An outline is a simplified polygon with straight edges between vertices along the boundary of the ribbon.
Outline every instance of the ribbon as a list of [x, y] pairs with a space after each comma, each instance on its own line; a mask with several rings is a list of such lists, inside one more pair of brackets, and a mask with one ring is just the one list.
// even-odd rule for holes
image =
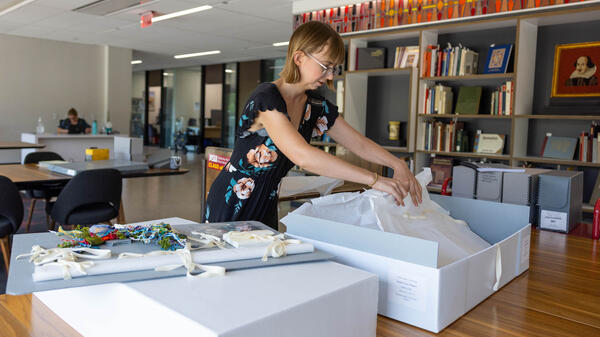
[[[224, 276], [226, 270], [224, 267], [216, 266], [209, 266], [198, 264], [193, 262], [191, 254], [192, 249], [190, 244], [188, 241], [184, 248], [178, 249], [174, 251], [153, 251], [145, 254], [131, 253], [121, 253], [118, 257], [119, 259], [124, 258], [136, 258], [148, 256], [178, 255], [183, 263], [179, 264], [168, 265], [156, 267], [154, 271], [170, 271], [183, 266], [187, 269], [187, 277], [194, 277], [205, 278], [215, 276]], [[198, 270], [204, 271], [202, 274], [194, 273]]]
[[290, 244], [301, 244], [301, 240], [293, 239], [282, 240], [284, 237], [283, 233], [272, 237], [275, 239], [266, 249], [264, 254], [261, 260], [265, 263], [268, 259], [269, 254], [274, 258], [278, 258], [287, 255], [287, 251], [286, 247]]
[[34, 245], [32, 248], [31, 253], [21, 254], [15, 258], [18, 259], [29, 257], [29, 261], [34, 263], [37, 266], [58, 266], [62, 268], [63, 272], [63, 278], [66, 280], [72, 279], [71, 270], [76, 268], [82, 275], [87, 275], [86, 270], [95, 264], [91, 261], [77, 262], [77, 258], [88, 259], [106, 259], [111, 257], [111, 251], [106, 249], [93, 249], [85, 247], [67, 248], [57, 248], [45, 249], [38, 245]]
[[495, 270], [496, 276], [496, 281], [493, 286], [493, 290], [496, 291], [498, 290], [502, 274], [501, 252], [500, 246], [501, 245], [497, 245], [496, 262]]
[[202, 238], [200, 239], [189, 236], [187, 237], [189, 241], [190, 240], [202, 243], [204, 246], [198, 248], [202, 249], [216, 247], [223, 249], [225, 249], [225, 244], [219, 237], [212, 235], [200, 232], [192, 231], [191, 234], [194, 235], [198, 235]]

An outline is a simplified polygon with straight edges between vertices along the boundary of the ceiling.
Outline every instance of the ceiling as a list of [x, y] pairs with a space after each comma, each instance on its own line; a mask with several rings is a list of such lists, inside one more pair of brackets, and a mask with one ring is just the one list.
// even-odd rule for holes
[[[106, 45], [133, 49], [133, 59], [141, 59], [144, 63], [132, 66], [134, 71], [249, 60], [253, 60], [285, 56], [287, 47], [273, 47], [272, 43], [288, 40], [292, 32], [292, 0], [235, 0], [223, 1], [189, 0], [164, 0], [154, 1], [144, 6], [108, 16], [90, 15], [72, 11], [74, 9], [91, 3], [96, 0], [37, 0], [0, 17], [0, 34], [4, 34], [88, 44]], [[140, 13], [152, 10], [165, 14], [196, 7], [209, 4], [214, 7], [210, 10], [158, 22], [147, 28], [140, 28]], [[206, 51], [221, 50], [221, 54], [184, 59], [173, 59], [174, 55]], [[0, 0], [0, 11], [15, 1], [16, 0]]]

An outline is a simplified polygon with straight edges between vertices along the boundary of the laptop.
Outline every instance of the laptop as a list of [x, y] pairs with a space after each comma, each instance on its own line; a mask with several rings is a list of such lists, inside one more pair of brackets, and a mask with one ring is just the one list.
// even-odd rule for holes
[[120, 159], [115, 159], [113, 160], [101, 160], [82, 162], [52, 164], [47, 167], [50, 171], [71, 176], [74, 176], [81, 172], [88, 170], [101, 169], [107, 169], [109, 168], [116, 169], [122, 173], [129, 173], [149, 170], [148, 164], [144, 162], [138, 162]]

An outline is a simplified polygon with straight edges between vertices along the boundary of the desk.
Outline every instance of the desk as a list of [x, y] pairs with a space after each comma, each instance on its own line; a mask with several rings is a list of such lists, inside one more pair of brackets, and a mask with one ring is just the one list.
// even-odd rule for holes
[[18, 150], [22, 151], [24, 149], [40, 149], [46, 146], [43, 144], [39, 144], [27, 142], [0, 142], [0, 150], [8, 150], [0, 152], [0, 163], [14, 163], [19, 162], [19, 155]]
[[[600, 336], [600, 312], [597, 307], [600, 302], [600, 287], [594, 286], [598, 284], [600, 242], [575, 236], [532, 229], [530, 269], [474, 308], [437, 335], [379, 315], [377, 325], [377, 337], [423, 336], [489, 336], [493, 335], [546, 336]], [[23, 336], [22, 331], [34, 335], [33, 331], [43, 331], [46, 336], [79, 336], [69, 326], [35, 298], [29, 295], [15, 296], [0, 295], [0, 331], [8, 331], [7, 336]]]
[[[104, 148], [109, 149], [109, 154], [110, 158], [114, 158], [115, 140], [113, 135], [68, 134], [45, 134], [21, 133], [21, 141], [42, 144], [46, 146], [45, 150], [57, 153], [63, 157], [66, 161], [72, 161], [81, 162], [85, 160], [85, 149], [91, 147]], [[35, 149], [21, 149], [21, 163], [28, 153], [35, 151]]]
[[221, 137], [221, 127], [219, 126], [205, 126], [204, 129], [204, 138], [206, 139], [211, 138], [220, 139]]
[[[44, 168], [40, 168], [37, 164], [11, 164], [9, 165], [0, 165], [0, 175], [5, 176], [12, 180], [17, 186], [19, 190], [31, 189], [42, 183], [66, 183], [73, 177], [56, 173]], [[179, 170], [173, 170], [166, 168], [153, 168], [142, 172], [131, 172], [122, 174], [122, 178], [131, 178], [146, 177], [168, 175], [181, 175], [190, 171], [181, 167]], [[118, 219], [116, 220], [120, 223], [125, 223], [125, 216], [122, 201]]]
[[[343, 185], [336, 188], [332, 190], [331, 194], [348, 192], [352, 192], [361, 191], [364, 189], [368, 189], [368, 186], [366, 185], [353, 182], [345, 181]], [[280, 202], [297, 200], [304, 199], [317, 198], [321, 196], [318, 192], [307, 192], [305, 193], [300, 193], [285, 197], [281, 197], [277, 200]]]
[[32, 143], [24, 142], [0, 142], [0, 150], [21, 149], [31, 149], [43, 148], [47, 145], [41, 144]]

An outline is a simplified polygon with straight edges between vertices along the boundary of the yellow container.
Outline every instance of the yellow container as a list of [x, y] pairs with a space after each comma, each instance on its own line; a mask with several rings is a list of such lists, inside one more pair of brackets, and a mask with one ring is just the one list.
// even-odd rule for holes
[[400, 126], [401, 122], [399, 121], [389, 121], [388, 124], [389, 140], [399, 140], [400, 132]]
[[88, 148], [87, 148], [85, 152], [85, 161], [102, 160], [108, 160], [109, 158], [109, 149]]

